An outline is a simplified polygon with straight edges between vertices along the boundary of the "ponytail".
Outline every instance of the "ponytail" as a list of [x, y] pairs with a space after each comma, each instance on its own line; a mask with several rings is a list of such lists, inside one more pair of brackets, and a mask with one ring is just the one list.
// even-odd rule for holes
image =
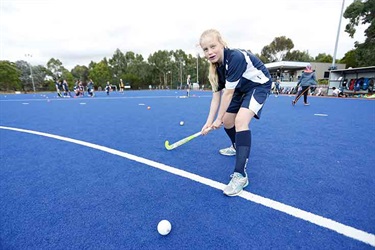
[[208, 78], [212, 88], [213, 93], [214, 92], [218, 91], [218, 75], [216, 70], [217, 66], [216, 64], [211, 64], [213, 63], [209, 62], [209, 71]]

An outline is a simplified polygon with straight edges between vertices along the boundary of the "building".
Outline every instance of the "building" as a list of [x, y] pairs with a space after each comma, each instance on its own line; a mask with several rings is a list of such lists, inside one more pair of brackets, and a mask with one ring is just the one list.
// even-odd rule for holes
[[375, 89], [374, 90], [375, 80], [375, 66], [368, 66], [370, 67], [353, 68], [332, 70], [330, 74], [328, 89], [328, 95], [332, 95], [332, 88], [334, 87], [340, 89], [345, 95], [350, 96], [369, 94], [373, 94]]
[[[277, 81], [276, 80], [278, 76], [281, 82], [280, 87], [295, 87], [297, 84], [299, 78], [306, 67], [306, 66], [310, 64], [315, 72], [318, 80], [323, 79], [329, 80], [330, 76], [330, 69], [332, 65], [331, 63], [309, 62], [280, 61], [282, 62], [277, 62], [269, 63], [265, 64], [271, 75], [273, 81]], [[336, 64], [337, 69], [345, 69], [346, 64]]]

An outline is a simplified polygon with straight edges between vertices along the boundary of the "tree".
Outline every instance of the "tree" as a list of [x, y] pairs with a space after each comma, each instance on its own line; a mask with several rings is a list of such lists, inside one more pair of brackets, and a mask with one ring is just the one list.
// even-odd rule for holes
[[358, 67], [357, 57], [356, 52], [356, 50], [349, 50], [339, 62], [345, 64], [347, 68], [351, 67], [354, 68]]
[[328, 55], [324, 53], [319, 53], [315, 58], [315, 60], [316, 62], [329, 63], [333, 61], [333, 57], [330, 55]]
[[157, 75], [158, 80], [158, 84], [166, 86], [167, 84], [167, 72], [169, 71], [171, 59], [172, 59], [172, 53], [168, 52], [167, 50], [163, 50], [163, 51], [160, 50], [149, 56], [148, 61], [151, 67], [153, 72]]
[[121, 75], [126, 73], [127, 63], [127, 61], [124, 54], [118, 49], [117, 48], [113, 55], [108, 61], [108, 65], [109, 65], [113, 74], [113, 80], [117, 82], [119, 82], [120, 77]]
[[20, 79], [21, 73], [15, 64], [11, 62], [7, 61], [0, 61], [0, 90], [3, 91], [7, 91], [20, 89]]
[[51, 72], [51, 76], [55, 79], [57, 79], [61, 77], [63, 72], [64, 67], [63, 66], [62, 62], [58, 59], [51, 58], [47, 63], [47, 67], [50, 72]]
[[70, 86], [71, 87], [74, 83], [74, 77], [71, 72], [63, 67], [62, 68], [62, 72], [61, 79], [66, 80], [68, 84], [68, 86]]
[[356, 31], [356, 27], [361, 23], [362, 25], [369, 24], [368, 28], [364, 31], [366, 39], [364, 43], [355, 42], [355, 46], [356, 50], [355, 55], [357, 62], [358, 66], [371, 66], [375, 65], [375, 0], [364, 0], [366, 1], [359, 0], [355, 0], [352, 4], [347, 7], [344, 14], [344, 18], [349, 19], [349, 22], [346, 26], [345, 31], [353, 38]]
[[[199, 66], [199, 58], [193, 56], [193, 55], [190, 54], [188, 55], [187, 56], [185, 68], [186, 78], [184, 79], [187, 79], [187, 75], [190, 75], [191, 77], [192, 82], [196, 82], [197, 80], [197, 60], [198, 62], [198, 68]], [[199, 56], [198, 54], [197, 56]]]
[[206, 88], [210, 86], [210, 84], [207, 77], [209, 73], [208, 71], [209, 67], [209, 62], [203, 58], [199, 58], [198, 60], [199, 64], [199, 83], [202, 87], [203, 84]]
[[[28, 91], [32, 91], [33, 89], [33, 80], [36, 90], [54, 90], [55, 86], [53, 82], [49, 82], [48, 79], [53, 74], [48, 69], [41, 65], [32, 66], [32, 65], [27, 62], [23, 60], [19, 60], [21, 61], [16, 61], [15, 65], [19, 70], [21, 74], [20, 77], [20, 81], [21, 89], [26, 92]], [[32, 79], [31, 76], [31, 70], [32, 72]], [[52, 87], [50, 86], [48, 85], [52, 85]]]
[[266, 58], [268, 62], [274, 62], [283, 61], [286, 55], [290, 50], [294, 48], [294, 45], [291, 39], [284, 37], [286, 36], [282, 36], [280, 37], [276, 37], [270, 44], [266, 46], [262, 49], [261, 56], [265, 57]]
[[93, 80], [96, 87], [101, 86], [103, 89], [104, 87], [108, 81], [111, 82], [112, 74], [111, 76], [111, 71], [107, 61], [105, 57], [101, 62], [93, 64], [92, 63], [93, 68], [90, 70], [89, 74], [89, 78]]
[[261, 54], [256, 53], [255, 56], [259, 58], [263, 63], [270, 63], [270, 60], [269, 62], [268, 58]]
[[[45, 67], [41, 65], [36, 65], [38, 66], [32, 66], [34, 80], [36, 89], [44, 90], [51, 89], [51, 88], [49, 88], [51, 84], [51, 78], [49, 75], [49, 70]], [[52, 85], [52, 90], [55, 90], [55, 84], [53, 83]]]
[[71, 73], [74, 78], [83, 82], [88, 82], [88, 79], [89, 69], [85, 66], [76, 65], [71, 71]]
[[270, 45], [265, 45], [267, 46], [264, 46], [259, 57], [264, 63], [266, 63], [275, 62], [272, 60], [274, 60], [272, 55], [273, 53], [272, 49], [271, 49]]
[[148, 64], [144, 60], [143, 56], [140, 54], [136, 54], [132, 52], [126, 52], [125, 57], [127, 61], [127, 74], [121, 75], [122, 79], [128, 83], [130, 83], [134, 89], [141, 88], [148, 88], [148, 84], [153, 81], [152, 80], [152, 76], [149, 64]]
[[292, 51], [288, 51], [285, 56], [284, 59], [284, 60], [289, 61], [306, 62], [310, 62], [314, 60], [309, 54], [307, 51], [303, 51], [296, 50]]
[[139, 62], [139, 60], [143, 61], [143, 56], [141, 55], [136, 54], [133, 52], [130, 51], [125, 53], [125, 58], [127, 65], [128, 66], [134, 62], [134, 60], [138, 60]]
[[171, 52], [172, 56], [170, 67], [172, 68], [178, 73], [176, 78], [181, 88], [182, 84], [187, 77], [186, 70], [184, 70], [187, 63], [187, 58], [188, 58], [186, 54], [183, 50], [179, 49]]
[[32, 90], [33, 88], [31, 76], [31, 71], [29, 63], [23, 60], [19, 60], [21, 61], [16, 61], [15, 64], [18, 69], [20, 73], [20, 85], [22, 90], [25, 91]]

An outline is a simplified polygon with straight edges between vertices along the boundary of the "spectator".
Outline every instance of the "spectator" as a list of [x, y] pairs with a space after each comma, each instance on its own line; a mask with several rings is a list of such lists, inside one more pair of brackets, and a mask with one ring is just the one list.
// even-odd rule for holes
[[334, 87], [332, 89], [333, 91], [332, 92], [333, 96], [338, 97], [339, 97], [340, 91], [338, 88]]
[[323, 96], [322, 89], [322, 87], [319, 87], [317, 92], [316, 95], [317, 96]]

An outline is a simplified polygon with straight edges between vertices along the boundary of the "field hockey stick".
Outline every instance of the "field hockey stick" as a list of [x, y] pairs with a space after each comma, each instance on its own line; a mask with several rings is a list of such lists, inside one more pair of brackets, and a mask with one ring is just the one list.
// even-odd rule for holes
[[310, 89], [310, 87], [309, 87], [307, 88], [302, 92], [301, 93], [301, 94], [296, 97], [295, 102], [296, 104], [300, 98], [304, 93]]
[[[194, 134], [184, 138], [172, 144], [169, 144], [169, 140], [165, 141], [165, 147], [167, 150], [171, 150], [176, 148], [198, 137], [202, 134], [201, 131]], [[212, 130], [212, 128], [207, 128], [208, 129], [204, 130], [208, 132]]]

